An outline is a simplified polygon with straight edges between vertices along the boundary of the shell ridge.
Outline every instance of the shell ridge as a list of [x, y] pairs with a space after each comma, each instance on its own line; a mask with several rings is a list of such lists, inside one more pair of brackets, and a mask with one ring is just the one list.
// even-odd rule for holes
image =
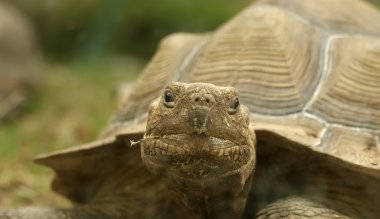
[[323, 68], [321, 68], [317, 85], [314, 90], [313, 94], [309, 100], [305, 105], [302, 111], [304, 113], [306, 112], [318, 97], [323, 87], [324, 83], [328, 77], [330, 65], [330, 53], [332, 42], [335, 38], [334, 34], [333, 36], [328, 37], [323, 48], [323, 52], [321, 54], [321, 62], [323, 62]]
[[205, 47], [205, 46], [210, 40], [211, 39], [210, 35], [207, 35], [204, 39], [197, 43], [187, 56], [184, 59], [182, 63], [178, 69], [178, 73], [176, 74], [175, 75], [173, 79], [175, 81], [179, 81], [183, 80], [185, 72], [189, 72], [189, 70], [194, 62], [195, 62], [194, 57], [197, 57], [202, 51]]

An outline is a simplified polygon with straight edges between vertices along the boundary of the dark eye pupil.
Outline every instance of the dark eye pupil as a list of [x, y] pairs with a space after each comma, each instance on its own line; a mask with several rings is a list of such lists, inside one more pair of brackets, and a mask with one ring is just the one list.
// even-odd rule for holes
[[239, 105], [239, 100], [236, 96], [236, 99], [235, 97], [231, 103], [230, 107], [233, 109], [236, 109]]
[[165, 102], [173, 102], [174, 100], [174, 99], [173, 95], [171, 91], [166, 91], [165, 90], [164, 95]]
[[237, 109], [239, 105], [239, 101], [238, 97], [236, 97], [230, 102], [230, 107], [229, 105], [230, 109], [229, 107], [228, 112], [230, 115], [234, 115], [237, 111]]

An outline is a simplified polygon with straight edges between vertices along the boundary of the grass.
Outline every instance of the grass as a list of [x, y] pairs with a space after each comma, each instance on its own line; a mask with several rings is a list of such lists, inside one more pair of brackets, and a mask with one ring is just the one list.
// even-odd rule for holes
[[18, 207], [29, 205], [39, 205], [68, 206], [68, 201], [52, 193], [49, 188], [50, 182], [53, 176], [53, 172], [47, 168], [38, 166], [32, 162], [33, 157], [39, 154], [73, 146], [94, 140], [101, 130], [105, 127], [110, 116], [116, 107], [116, 97], [112, 94], [115, 88], [122, 82], [134, 79], [143, 66], [142, 62], [126, 57], [109, 57], [95, 62], [73, 63], [67, 65], [53, 64], [46, 67], [40, 90], [30, 102], [22, 116], [13, 121], [0, 125], [0, 208]]

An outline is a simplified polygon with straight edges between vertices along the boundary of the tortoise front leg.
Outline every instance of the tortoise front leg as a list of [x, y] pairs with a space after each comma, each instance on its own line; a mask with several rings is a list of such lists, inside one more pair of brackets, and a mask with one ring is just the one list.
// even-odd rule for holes
[[282, 218], [290, 218], [294, 219], [309, 218], [317, 218], [324, 219], [322, 218], [339, 219], [347, 219], [351, 217], [343, 215], [335, 210], [331, 209], [324, 205], [317, 202], [315, 202], [310, 199], [302, 197], [293, 196], [282, 199], [269, 204], [259, 211], [257, 215], [256, 214], [257, 219]]

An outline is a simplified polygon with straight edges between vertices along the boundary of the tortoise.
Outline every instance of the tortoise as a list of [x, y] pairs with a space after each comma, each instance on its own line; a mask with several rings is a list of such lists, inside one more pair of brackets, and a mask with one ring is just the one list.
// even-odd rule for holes
[[32, 208], [4, 210], [0, 214], [15, 218], [247, 218], [380, 218], [380, 210], [380, 22], [380, 12], [364, 1], [354, 0], [265, 0], [254, 3], [214, 32], [202, 34], [176, 33], [163, 39], [155, 55], [140, 76], [121, 107], [114, 115], [105, 131], [94, 142], [37, 157], [36, 162], [52, 168], [56, 175], [52, 185], [52, 189], [76, 204], [70, 209]]
[[39, 76], [41, 69], [41, 58], [38, 50], [34, 32], [32, 26], [25, 17], [10, 5], [2, 1], [0, 4], [0, 86], [0, 122], [15, 116], [20, 110], [30, 96], [36, 89], [38, 86]]

